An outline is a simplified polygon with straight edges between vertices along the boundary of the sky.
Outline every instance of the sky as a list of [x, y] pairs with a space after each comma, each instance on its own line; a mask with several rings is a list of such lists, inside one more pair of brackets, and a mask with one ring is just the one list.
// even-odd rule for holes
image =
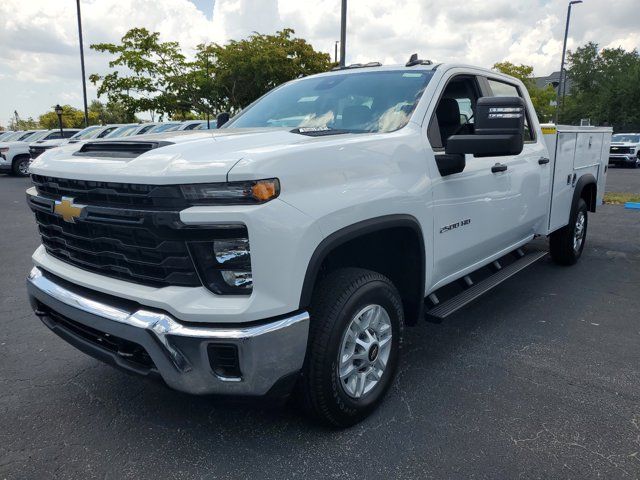
[[[559, 69], [567, 5], [567, 0], [465, 0], [456, 2], [436, 0], [349, 0], [346, 63], [379, 61], [384, 64], [405, 63], [412, 53], [439, 62], [461, 62], [487, 67], [504, 60], [532, 65], [538, 77]], [[87, 78], [92, 73], [108, 73], [109, 55], [92, 51], [88, 46], [93, 43], [117, 42], [128, 29], [138, 26], [160, 32], [162, 41], [179, 41], [185, 53], [191, 54], [197, 44], [204, 42], [226, 43], [230, 39], [240, 39], [254, 32], [271, 33], [286, 27], [292, 28], [318, 50], [333, 54], [340, 29], [340, 0], [81, 0]], [[16, 109], [22, 118], [36, 117], [58, 103], [82, 107], [81, 77], [75, 0], [1, 0], [0, 5], [0, 125], [5, 125]], [[573, 48], [593, 40], [602, 47], [622, 47], [629, 50], [640, 47], [640, 29], [637, 22], [638, 0], [587, 0], [573, 8], [568, 48]], [[96, 99], [96, 88], [88, 82], [88, 100]]]

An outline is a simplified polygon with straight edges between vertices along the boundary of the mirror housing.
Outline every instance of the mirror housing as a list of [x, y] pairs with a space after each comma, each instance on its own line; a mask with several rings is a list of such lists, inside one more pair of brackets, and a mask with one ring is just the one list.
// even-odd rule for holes
[[223, 112], [217, 115], [217, 128], [220, 128], [229, 121], [231, 115], [227, 112]]
[[523, 99], [516, 97], [483, 97], [478, 99], [475, 115], [474, 135], [455, 135], [448, 138], [445, 150], [446, 154], [473, 154], [478, 157], [489, 156], [500, 156], [517, 155], [522, 152], [524, 141], [524, 128], [525, 106]]

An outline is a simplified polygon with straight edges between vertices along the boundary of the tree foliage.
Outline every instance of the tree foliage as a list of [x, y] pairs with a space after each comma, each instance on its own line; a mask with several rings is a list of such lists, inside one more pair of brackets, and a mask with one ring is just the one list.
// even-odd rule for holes
[[98, 100], [93, 100], [88, 107], [89, 117], [89, 124], [92, 125], [98, 123], [103, 125], [107, 124], [128, 123], [135, 123], [139, 121], [133, 113], [131, 113], [123, 103], [118, 101], [109, 101], [105, 104], [104, 104]]
[[330, 55], [315, 51], [311, 45], [304, 40], [293, 36], [295, 32], [291, 29], [285, 29], [272, 35], [254, 34], [245, 40], [232, 41], [225, 45], [213, 44], [202, 44], [197, 47], [195, 57], [189, 61], [181, 51], [178, 42], [160, 42], [158, 32], [153, 33], [143, 28], [134, 28], [123, 36], [120, 44], [95, 44], [91, 48], [115, 56], [108, 64], [113, 71], [103, 76], [92, 74], [89, 79], [98, 86], [98, 96], [106, 95], [110, 102], [120, 103], [129, 114], [148, 111], [178, 119], [199, 115], [243, 108], [274, 87], [297, 77], [325, 71], [332, 67]]
[[541, 88], [536, 85], [533, 74], [533, 67], [521, 64], [519, 65], [506, 61], [494, 64], [492, 68], [503, 73], [517, 78], [523, 82], [526, 87], [540, 122], [546, 122], [551, 121], [556, 108], [550, 104], [556, 99], [556, 92], [552, 86], [548, 84], [545, 88]]
[[303, 39], [291, 37], [295, 32], [291, 29], [285, 29], [273, 35], [252, 34], [248, 39], [237, 41], [233, 40], [224, 46], [216, 45], [211, 48], [215, 64], [215, 71], [212, 91], [217, 95], [217, 102], [229, 109], [241, 109], [278, 85], [301, 76], [309, 75], [329, 70], [333, 65], [329, 54], [315, 51], [312, 46]]
[[132, 115], [141, 111], [157, 112], [161, 115], [189, 109], [190, 105], [183, 103], [182, 93], [183, 80], [187, 68], [185, 56], [181, 52], [178, 42], [160, 42], [158, 32], [150, 32], [144, 28], [133, 28], [123, 36], [119, 45], [108, 43], [94, 44], [90, 47], [99, 52], [106, 52], [116, 57], [109, 62], [109, 68], [121, 67], [122, 71], [114, 70], [103, 77], [96, 74], [89, 75], [90, 81], [98, 86], [98, 96], [107, 95], [109, 101], [122, 104], [127, 112]]
[[571, 90], [565, 98], [560, 121], [564, 123], [578, 123], [583, 118], [589, 118], [592, 125], [605, 124], [613, 126], [615, 131], [636, 131], [640, 130], [640, 70], [640, 56], [637, 50], [627, 51], [621, 48], [612, 48], [599, 50], [596, 43], [591, 42], [568, 53], [568, 76], [572, 81]]
[[[83, 111], [69, 105], [64, 105], [61, 117], [63, 128], [84, 128], [84, 115]], [[59, 128], [59, 124], [58, 117], [52, 105], [51, 110], [39, 116], [39, 124], [40, 128], [49, 129], [55, 129]], [[99, 123], [97, 114], [95, 112], [89, 111], [89, 123], [94, 124]]]
[[34, 120], [31, 116], [26, 119], [20, 119], [16, 120], [15, 118], [11, 118], [8, 123], [8, 129], [13, 131], [24, 130], [30, 130], [39, 128], [38, 121]]

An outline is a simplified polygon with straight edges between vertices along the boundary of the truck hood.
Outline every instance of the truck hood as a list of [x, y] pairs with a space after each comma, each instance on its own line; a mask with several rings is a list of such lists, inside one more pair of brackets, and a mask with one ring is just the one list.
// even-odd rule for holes
[[68, 143], [68, 139], [56, 139], [54, 140], [41, 140], [34, 142], [32, 142], [28, 145], [31, 147], [53, 147], [60, 146], [60, 145]]
[[80, 153], [84, 143], [69, 144], [44, 152], [30, 166], [30, 173], [61, 178], [129, 183], [160, 184], [222, 182], [227, 180], [227, 174], [238, 161], [257, 155], [262, 156], [277, 155], [279, 151], [309, 142], [316, 142], [335, 137], [313, 137], [292, 133], [287, 129], [262, 128], [258, 129], [225, 129], [210, 131], [170, 132], [163, 134], [137, 136], [133, 139], [126, 138], [86, 143], [102, 143], [106, 144], [123, 141], [130, 142], [157, 142], [160, 146], [133, 158], [121, 158]]
[[8, 142], [0, 142], [0, 148], [11, 148], [9, 149], [20, 148], [27, 149], [28, 147], [28, 143], [20, 141], [12, 141]]

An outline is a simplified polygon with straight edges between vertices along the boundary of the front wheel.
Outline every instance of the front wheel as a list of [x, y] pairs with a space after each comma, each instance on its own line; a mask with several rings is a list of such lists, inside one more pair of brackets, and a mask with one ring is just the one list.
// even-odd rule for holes
[[403, 329], [403, 310], [400, 295], [392, 283], [385, 277], [375, 272], [356, 268], [344, 268], [329, 274], [318, 286], [314, 294], [310, 308], [311, 322], [307, 355], [299, 386], [300, 393], [304, 406], [309, 413], [326, 424], [342, 427], [351, 426], [368, 416], [380, 403], [391, 385], [398, 365]]
[[570, 221], [568, 225], [554, 232], [550, 236], [550, 253], [553, 260], [557, 263], [563, 265], [572, 265], [576, 263], [580, 257], [584, 248], [588, 224], [587, 209], [586, 202], [581, 198], [579, 200], [575, 210], [570, 214]]
[[12, 173], [17, 176], [21, 176], [23, 177], [28, 175], [30, 160], [30, 158], [26, 156], [20, 157], [14, 160], [12, 167]]

